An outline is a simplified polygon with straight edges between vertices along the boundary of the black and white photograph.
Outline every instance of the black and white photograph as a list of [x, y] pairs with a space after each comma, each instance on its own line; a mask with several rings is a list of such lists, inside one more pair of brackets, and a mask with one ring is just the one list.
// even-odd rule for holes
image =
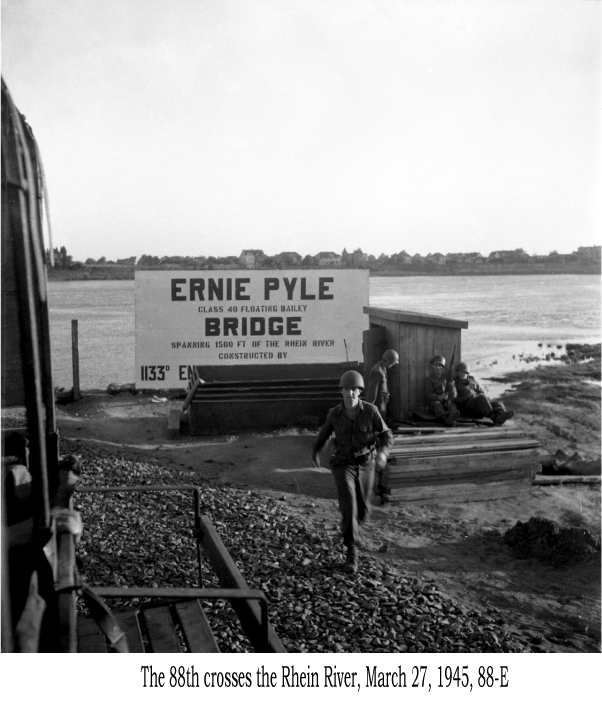
[[506, 706], [531, 699], [559, 708], [587, 689], [600, 696], [593, 663], [601, 648], [601, 2], [587, 0], [2, 0], [2, 676], [6, 688], [30, 686], [32, 705], [65, 691], [63, 652], [87, 706], [104, 707], [119, 696], [155, 707], [175, 702], [262, 703], [267, 707], [338, 700], [360, 708], [370, 701]]

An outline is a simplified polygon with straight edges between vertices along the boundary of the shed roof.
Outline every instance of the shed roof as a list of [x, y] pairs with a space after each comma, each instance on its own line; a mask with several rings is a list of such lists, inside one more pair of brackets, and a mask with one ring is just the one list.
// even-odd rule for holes
[[398, 322], [411, 323], [418, 325], [430, 325], [442, 327], [468, 329], [468, 322], [462, 320], [452, 319], [440, 316], [416, 312], [398, 310], [394, 309], [369, 307], [367, 306], [362, 309], [365, 314], [374, 316], [385, 320], [389, 320]]

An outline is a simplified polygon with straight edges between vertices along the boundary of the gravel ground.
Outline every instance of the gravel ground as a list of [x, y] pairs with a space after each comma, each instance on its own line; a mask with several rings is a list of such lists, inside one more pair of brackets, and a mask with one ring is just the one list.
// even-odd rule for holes
[[[202, 512], [209, 516], [250, 587], [264, 590], [270, 601], [270, 621], [289, 652], [537, 652], [537, 642], [509, 631], [502, 614], [490, 610], [487, 615], [446, 598], [435, 586], [401, 574], [367, 554], [361, 556], [358, 574], [352, 576], [342, 571], [343, 549], [337, 524], [317, 530], [299, 513], [288, 508], [283, 496], [241, 490], [233, 486], [211, 486], [201, 482], [195, 473], [128, 458], [62, 438], [62, 453], [81, 454], [83, 462], [82, 486], [195, 484], [200, 486]], [[198, 578], [195, 550], [191, 532], [194, 525], [191, 493], [173, 492], [78, 494], [75, 501], [84, 521], [84, 534], [78, 550], [84, 582], [99, 586], [197, 586]], [[203, 604], [223, 652], [249, 652], [251, 648], [238, 625], [236, 615], [225, 601]], [[202, 569], [206, 586], [217, 586], [209, 567]]]

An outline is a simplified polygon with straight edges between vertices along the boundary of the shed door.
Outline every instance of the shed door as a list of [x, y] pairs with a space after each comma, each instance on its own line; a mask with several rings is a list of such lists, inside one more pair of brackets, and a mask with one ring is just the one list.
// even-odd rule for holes
[[380, 360], [385, 349], [386, 339], [386, 332], [385, 328], [381, 326], [377, 326], [363, 331], [363, 344], [364, 370], [364, 376], [367, 382], [372, 366]]

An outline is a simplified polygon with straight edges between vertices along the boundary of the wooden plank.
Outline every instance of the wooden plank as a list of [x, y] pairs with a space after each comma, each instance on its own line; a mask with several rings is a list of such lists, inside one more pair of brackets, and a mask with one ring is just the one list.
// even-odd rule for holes
[[365, 380], [367, 385], [372, 366], [378, 362], [386, 349], [385, 336], [385, 328], [377, 326], [378, 327], [370, 327], [369, 329], [362, 331], [362, 341]]
[[409, 476], [436, 476], [449, 474], [462, 471], [477, 474], [489, 471], [531, 468], [541, 471], [541, 465], [538, 459], [532, 458], [500, 457], [493, 457], [488, 460], [481, 460], [477, 462], [471, 462], [469, 457], [465, 457], [464, 461], [460, 461], [456, 464], [439, 467], [430, 464], [436, 463], [436, 459], [428, 462], [423, 465], [417, 464], [410, 466], [391, 466], [387, 468], [388, 475], [394, 478], [403, 478]]
[[533, 476], [533, 472], [528, 470], [509, 470], [505, 471], [495, 471], [486, 475], [471, 473], [463, 473], [456, 475], [450, 475], [436, 479], [422, 477], [403, 479], [389, 479], [388, 484], [391, 489], [408, 489], [428, 486], [442, 488], [450, 485], [471, 484], [481, 485], [485, 486], [492, 482], [532, 480]]
[[494, 480], [517, 480], [523, 478], [533, 478], [536, 474], [534, 471], [527, 469], [522, 470], [506, 471], [492, 471], [487, 474], [477, 474], [473, 472], [465, 473], [459, 473], [455, 475], [442, 476], [439, 478], [425, 478], [421, 476], [417, 476], [412, 478], [388, 478], [388, 486], [391, 488], [415, 488], [418, 486], [426, 486], [441, 487], [458, 483], [474, 483], [480, 485], [485, 485]]
[[490, 457], [498, 455], [535, 456], [540, 457], [540, 450], [536, 447], [529, 444], [525, 446], [519, 445], [518, 448], [514, 448], [518, 442], [513, 441], [500, 447], [491, 442], [483, 442], [484, 446], [465, 446], [461, 445], [445, 446], [441, 445], [432, 447], [427, 446], [399, 448], [392, 450], [387, 459], [392, 462], [397, 460], [406, 461], [416, 458], [418, 460], [466, 457]]
[[522, 466], [510, 465], [501, 465], [497, 468], [481, 469], [464, 469], [437, 471], [426, 471], [409, 472], [408, 474], [390, 473], [387, 479], [391, 482], [398, 482], [402, 484], [407, 481], [418, 480], [428, 483], [439, 484], [441, 481], [461, 477], [468, 477], [477, 480], [486, 480], [489, 476], [499, 475], [512, 472], [529, 472], [536, 473], [540, 468], [532, 464], [527, 464]]
[[453, 363], [454, 367], [460, 362], [460, 345], [458, 336], [459, 332], [457, 329], [452, 330], [447, 328], [434, 327], [434, 335], [435, 353], [443, 355], [446, 359], [446, 367], [444, 373], [447, 378], [452, 362], [452, 358], [455, 348], [455, 358]]
[[527, 460], [541, 462], [540, 456], [537, 450], [533, 448], [526, 448], [524, 449], [513, 449], [502, 452], [494, 450], [486, 451], [459, 451], [455, 452], [441, 451], [440, 453], [431, 451], [423, 455], [417, 455], [412, 452], [405, 456], [396, 455], [395, 457], [388, 459], [388, 464], [391, 469], [397, 467], [403, 470], [408, 466], [416, 465], [420, 467], [423, 462], [430, 461], [434, 462], [432, 468], [437, 468], [436, 461], [442, 462], [455, 460], [459, 463], [463, 461], [483, 460], [484, 462], [498, 458], [510, 457], [519, 460]]
[[536, 449], [540, 446], [538, 441], [530, 439], [523, 439], [521, 440], [493, 441], [486, 441], [475, 444], [450, 444], [443, 447], [435, 447], [424, 445], [407, 446], [402, 449], [393, 449], [391, 452], [391, 457], [399, 458], [408, 457], [411, 455], [427, 454], [434, 455], [445, 455], [454, 453], [461, 454], [467, 454], [491, 451], [505, 452], [515, 450]]
[[463, 477], [471, 478], [475, 480], [487, 480], [489, 477], [506, 474], [513, 472], [521, 472], [538, 473], [539, 467], [531, 463], [520, 466], [509, 464], [487, 469], [462, 469], [438, 471], [421, 471], [411, 472], [404, 474], [395, 473], [388, 476], [389, 481], [396, 481], [402, 484], [407, 481], [416, 480], [422, 481], [426, 484], [431, 483], [437, 486], [441, 481], [451, 479]]
[[540, 475], [535, 477], [533, 484], [536, 485], [580, 484], [589, 484], [600, 485], [602, 477], [593, 475], [592, 476], [586, 475]]
[[142, 612], [146, 626], [152, 650], [155, 653], [181, 653], [181, 648], [180, 643], [176, 633], [170, 611], [168, 606], [160, 606], [146, 609]]
[[524, 459], [542, 462], [537, 449], [531, 448], [524, 449], [510, 449], [503, 452], [495, 450], [485, 451], [464, 451], [460, 450], [456, 452], [441, 451], [440, 453], [432, 451], [424, 455], [416, 455], [412, 452], [405, 456], [396, 455], [395, 457], [388, 459], [389, 466], [394, 467], [398, 466], [404, 468], [407, 463], [414, 463], [419, 464], [423, 461], [431, 461], [435, 462], [439, 460], [443, 461], [453, 459], [460, 460], [472, 460], [478, 457], [482, 457], [484, 461], [497, 458], [510, 457], [514, 457], [520, 461], [522, 453]]
[[399, 344], [400, 363], [396, 366], [398, 371], [397, 378], [400, 394], [400, 404], [399, 411], [394, 412], [396, 417], [405, 417], [409, 412], [411, 399], [410, 382], [410, 375], [409, 354], [410, 344], [406, 337], [403, 327], [399, 327], [396, 334]]
[[128, 646], [129, 653], [144, 653], [145, 651], [138, 619], [138, 612], [135, 608], [131, 607], [132, 608], [115, 611], [113, 612], [117, 622], [126, 635]]
[[57, 556], [56, 578], [55, 583], [57, 587], [69, 588], [71, 591], [60, 591], [57, 596], [59, 635], [61, 652], [76, 652], [77, 646], [77, 624], [76, 593], [73, 588], [76, 580], [75, 541], [74, 535], [63, 524], [55, 522], [55, 533]]
[[416, 488], [416, 486], [429, 486], [438, 487], [445, 486], [457, 483], [474, 483], [480, 485], [485, 485], [494, 480], [517, 480], [523, 478], [532, 478], [537, 474], [529, 469], [524, 469], [517, 471], [492, 471], [486, 475], [471, 473], [459, 473], [453, 476], [443, 476], [439, 478], [426, 478], [422, 477], [406, 478], [392, 478], [388, 479], [388, 484], [390, 488]]
[[503, 431], [503, 428], [494, 429], [491, 427], [481, 429], [472, 423], [467, 423], [463, 426], [451, 428], [450, 427], [430, 425], [411, 425], [407, 423], [402, 423], [398, 425], [393, 422], [403, 420], [394, 418], [391, 428], [393, 434], [398, 434], [403, 438], [414, 435], [418, 436], [422, 433], [461, 434], [468, 434], [476, 432], [492, 430], [495, 431]]
[[387, 469], [390, 474], [405, 474], [416, 471], [439, 471], [460, 469], [471, 469], [504, 467], [511, 463], [517, 465], [533, 463], [539, 463], [539, 456], [530, 450], [506, 452], [502, 457], [496, 453], [482, 454], [458, 455], [427, 457], [398, 458], [388, 461], [395, 461], [388, 464]]
[[316, 384], [296, 385], [292, 384], [282, 385], [276, 385], [269, 381], [262, 383], [263, 384], [240, 386], [228, 386], [227, 384], [217, 387], [211, 387], [207, 385], [202, 386], [195, 391], [194, 398], [202, 397], [204, 394], [219, 395], [234, 393], [254, 392], [259, 393], [281, 393], [293, 395], [299, 393], [321, 393], [340, 394], [338, 384], [338, 382], [325, 385]]
[[416, 355], [417, 345], [414, 337], [413, 337], [407, 324], [403, 324], [401, 328], [402, 337], [405, 345], [406, 365], [404, 375], [404, 385], [406, 393], [402, 415], [406, 417], [410, 416], [411, 409], [415, 406], [417, 399], [422, 402], [424, 386], [423, 387], [424, 377], [422, 363], [417, 363]]
[[516, 497], [525, 491], [516, 487], [510, 487], [503, 490], [501, 489], [493, 491], [489, 490], [475, 490], [474, 492], [458, 494], [451, 493], [435, 499], [428, 495], [411, 497], [403, 496], [395, 497], [389, 496], [390, 502], [410, 504], [431, 505], [455, 503], [465, 503], [491, 501]]
[[[305, 378], [275, 379], [277, 378], [258, 380], [224, 380], [217, 382], [205, 382], [202, 388], [207, 389], [238, 386], [243, 387], [251, 386], [284, 385], [290, 387], [303, 386], [305, 385], [314, 386], [318, 384], [334, 384], [338, 385], [339, 379], [338, 374], [336, 378], [331, 377], [323, 378], [319, 377]], [[354, 363], [349, 363], [349, 367], [354, 367]], [[282, 366], [278, 366], [277, 370], [283, 370]], [[345, 367], [348, 363], [342, 363]], [[227, 369], [233, 369], [229, 365]]]
[[167, 426], [169, 438], [175, 439], [180, 437], [180, 431], [181, 415], [182, 411], [180, 405], [173, 405], [169, 408], [168, 417], [168, 426]]
[[[201, 545], [222, 587], [241, 589], [248, 589], [248, 586], [223, 543], [207, 515], [201, 515]], [[261, 612], [259, 602], [252, 600], [233, 601], [232, 605], [238, 616], [244, 630], [256, 651], [263, 652], [285, 653], [286, 649], [275, 633], [270, 623], [268, 629], [268, 644], [266, 648], [261, 635]]]
[[[433, 431], [432, 434], [417, 433], [416, 435], [401, 435], [393, 437], [393, 447], [401, 447], [418, 443], [433, 444], [444, 444], [457, 442], [474, 441], [485, 441], [515, 439], [521, 440], [528, 438], [523, 433], [516, 430], [500, 428], [473, 429], [475, 428], [457, 428], [441, 430], [439, 429], [417, 429], [417, 432]], [[437, 433], [440, 431], [444, 431], [447, 433]]]
[[488, 442], [496, 441], [503, 442], [515, 440], [518, 441], [533, 440], [532, 437], [528, 437], [521, 432], [513, 429], [494, 428], [478, 429], [470, 429], [455, 428], [453, 429], [447, 429], [448, 433], [434, 433], [430, 435], [421, 434], [413, 436], [394, 436], [393, 441], [393, 447], [402, 449], [408, 446], [423, 444], [433, 445], [438, 444], [445, 445]]
[[77, 647], [78, 653], [106, 653], [108, 650], [105, 636], [93, 619], [89, 618], [78, 619], [77, 632]]
[[[292, 398], [290, 397], [285, 398], [271, 397], [267, 398], [245, 397], [221, 398], [208, 398], [200, 400], [198, 399], [193, 400], [193, 405], [201, 406], [206, 404], [237, 403], [260, 403], [265, 405], [279, 402], [291, 404]], [[313, 402], [320, 402], [335, 406], [342, 402], [340, 395], [336, 398], [326, 397], [313, 397], [297, 397], [294, 401]]]
[[400, 357], [400, 363], [388, 371], [388, 376], [390, 384], [390, 400], [388, 406], [388, 418], [401, 418], [407, 407], [406, 396], [407, 398], [407, 388], [402, 387], [401, 380], [402, 376], [401, 363], [405, 358], [406, 345], [403, 340], [401, 332], [400, 324], [395, 323], [393, 328], [390, 333], [389, 347], [397, 351]]
[[425, 495], [434, 499], [445, 496], [450, 494], [460, 496], [476, 492], [480, 489], [484, 492], [488, 493], [508, 489], [514, 490], [531, 487], [531, 478], [529, 477], [519, 481], [494, 481], [482, 484], [473, 482], [452, 483], [442, 486], [432, 486], [428, 485], [417, 487], [398, 490], [406, 491], [409, 496], [414, 497], [421, 497]]
[[77, 319], [71, 320], [72, 334], [72, 356], [73, 398], [74, 402], [80, 400], [80, 380], [79, 357], [78, 323]]
[[499, 483], [501, 484], [492, 483], [486, 486], [451, 486], [434, 489], [430, 487], [417, 488], [409, 490], [400, 489], [388, 497], [391, 502], [424, 503], [464, 502], [494, 500], [501, 498], [514, 497], [526, 491], [531, 489], [531, 482], [515, 484]]
[[181, 602], [174, 605], [181, 623], [183, 632], [191, 653], [221, 653], [217, 642], [199, 600], [195, 600], [190, 602]]

